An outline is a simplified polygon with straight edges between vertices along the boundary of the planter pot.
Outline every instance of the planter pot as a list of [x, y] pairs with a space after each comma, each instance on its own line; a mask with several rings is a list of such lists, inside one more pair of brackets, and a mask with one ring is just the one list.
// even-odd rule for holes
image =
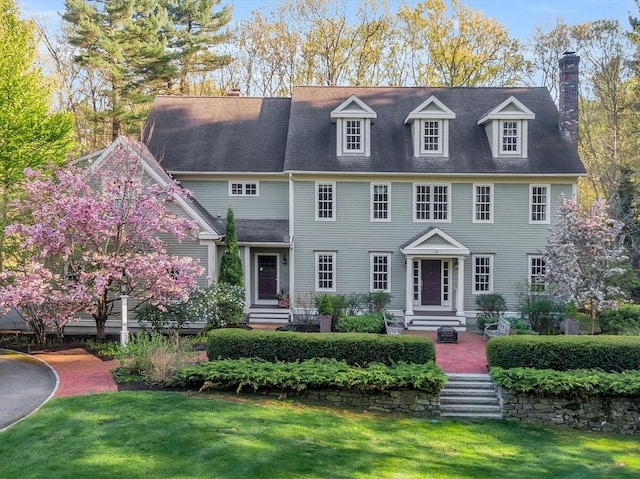
[[332, 315], [321, 315], [320, 318], [320, 332], [331, 332], [332, 322]]
[[278, 307], [281, 308], [289, 308], [289, 300], [287, 299], [279, 299], [278, 302]]

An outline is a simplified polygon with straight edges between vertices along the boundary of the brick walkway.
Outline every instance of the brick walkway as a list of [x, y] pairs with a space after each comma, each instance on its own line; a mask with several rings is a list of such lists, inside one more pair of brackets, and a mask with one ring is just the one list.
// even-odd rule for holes
[[436, 364], [446, 373], [487, 374], [486, 343], [482, 334], [478, 334], [473, 332], [458, 332], [458, 343], [437, 343], [437, 339], [436, 332], [423, 332], [413, 331], [407, 334], [426, 336], [434, 340], [436, 348]]
[[80, 348], [50, 353], [35, 353], [34, 355], [48, 363], [57, 373], [59, 378], [59, 384], [54, 397], [59, 397], [117, 391], [118, 389], [110, 370], [117, 367], [117, 361], [104, 361]]

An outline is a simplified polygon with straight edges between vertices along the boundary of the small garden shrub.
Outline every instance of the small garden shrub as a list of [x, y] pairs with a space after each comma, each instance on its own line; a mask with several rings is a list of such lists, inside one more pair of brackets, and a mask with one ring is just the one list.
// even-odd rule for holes
[[391, 294], [387, 292], [381, 291], [369, 292], [364, 298], [368, 314], [369, 313], [383, 312], [391, 300]]
[[640, 337], [604, 336], [517, 336], [492, 338], [487, 344], [487, 358], [490, 368], [499, 367], [507, 369], [519, 367], [541, 369], [551, 369], [563, 371], [575, 369], [599, 369], [610, 372], [617, 372], [640, 369]]
[[533, 331], [543, 334], [557, 334], [560, 330], [560, 323], [564, 317], [565, 309], [565, 305], [550, 297], [542, 295], [536, 295], [532, 296], [528, 296], [520, 307], [520, 312], [522, 317], [527, 319]]
[[213, 331], [209, 334], [207, 354], [210, 360], [250, 357], [259, 358], [269, 361], [280, 361], [289, 362], [319, 358], [331, 358], [345, 361], [350, 364], [362, 366], [374, 362], [392, 364], [396, 362], [425, 363], [435, 360], [435, 347], [432, 339], [415, 336], [392, 336], [352, 333], [336, 334], [332, 333], [320, 334], [297, 333], [291, 332], [252, 331], [237, 329], [222, 329]]
[[258, 359], [242, 359], [212, 361], [197, 366], [184, 368], [176, 372], [166, 384], [175, 387], [197, 387], [202, 390], [211, 389], [234, 389], [238, 392], [247, 387], [253, 390], [295, 390], [329, 388], [356, 388], [360, 390], [379, 390], [403, 388], [417, 389], [435, 394], [443, 387], [447, 379], [443, 372], [431, 362], [424, 364], [411, 364], [401, 363], [391, 366], [376, 363], [364, 368], [350, 366], [345, 362], [327, 358], [313, 359], [300, 362], [271, 362]]
[[576, 396], [611, 395], [640, 395], [640, 371], [628, 371], [621, 373], [613, 373], [590, 369], [585, 369], [566, 371], [559, 371], [547, 369], [517, 368], [505, 369], [494, 366], [491, 370], [491, 377], [499, 385], [513, 392], [532, 394], [543, 394], [563, 396], [567, 395]]
[[337, 331], [342, 332], [373, 333], [381, 333], [384, 329], [384, 318], [383, 313], [370, 313], [366, 314], [353, 316], [347, 316], [340, 319], [337, 325]]
[[497, 322], [500, 316], [506, 309], [506, 302], [503, 296], [497, 293], [491, 293], [489, 294], [485, 294], [479, 295], [476, 299], [476, 305], [480, 312], [477, 314], [476, 321], [477, 327], [482, 330], [488, 323]]
[[609, 334], [624, 334], [629, 331], [640, 329], [640, 305], [630, 304], [622, 305], [617, 309], [613, 310], [606, 310], [601, 313], [599, 318], [602, 331]]

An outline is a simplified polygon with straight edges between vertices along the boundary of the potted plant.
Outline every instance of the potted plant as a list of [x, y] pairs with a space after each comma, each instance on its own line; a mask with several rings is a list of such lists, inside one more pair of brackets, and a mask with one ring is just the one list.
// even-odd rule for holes
[[278, 307], [283, 308], [289, 308], [290, 302], [288, 293], [286, 289], [281, 289], [277, 296], [278, 303]]
[[333, 309], [332, 305], [331, 300], [327, 294], [324, 294], [317, 303], [317, 308], [320, 320], [320, 332], [331, 332], [332, 321], [333, 315]]

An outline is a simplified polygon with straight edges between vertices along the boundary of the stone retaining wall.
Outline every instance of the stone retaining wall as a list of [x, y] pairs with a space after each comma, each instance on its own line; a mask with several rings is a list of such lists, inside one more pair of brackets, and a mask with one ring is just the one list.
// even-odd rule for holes
[[640, 396], [596, 396], [573, 398], [554, 396], [542, 396], [531, 394], [513, 394], [498, 385], [497, 390], [501, 403], [504, 418], [509, 420], [527, 423], [550, 425], [564, 425], [576, 429], [627, 434], [640, 434]]
[[[352, 407], [357, 409], [409, 415], [416, 417], [436, 417], [440, 415], [439, 397], [428, 394], [422, 391], [410, 390], [362, 391], [355, 389], [329, 389], [325, 390], [305, 390], [295, 393], [293, 397], [324, 402], [343, 407]], [[287, 397], [292, 397], [291, 393]]]

